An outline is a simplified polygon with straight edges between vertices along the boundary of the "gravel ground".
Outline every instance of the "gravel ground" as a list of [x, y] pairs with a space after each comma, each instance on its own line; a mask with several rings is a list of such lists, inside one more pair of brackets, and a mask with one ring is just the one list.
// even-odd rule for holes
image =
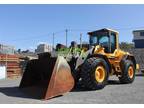
[[117, 78], [115, 77], [111, 77], [109, 81], [109, 83], [104, 89], [95, 91], [86, 91], [81, 89], [77, 89], [71, 92], [59, 97], [51, 99], [51, 100], [44, 101], [36, 99], [33, 98], [25, 94], [18, 89], [18, 85], [19, 85], [21, 78], [13, 80], [11, 79], [0, 80], [0, 103], [11, 104], [15, 103], [18, 104], [40, 104], [47, 103], [58, 104], [56, 103], [63, 104], [90, 104], [88, 103], [97, 104], [139, 104], [137, 103], [142, 104], [144, 103], [144, 75], [142, 74], [138, 74], [135, 79], [134, 83], [130, 84], [120, 84]]

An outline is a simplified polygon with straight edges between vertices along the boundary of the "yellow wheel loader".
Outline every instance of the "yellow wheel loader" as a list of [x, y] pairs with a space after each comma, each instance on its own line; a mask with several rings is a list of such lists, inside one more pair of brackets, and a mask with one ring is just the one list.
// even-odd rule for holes
[[77, 83], [80, 79], [85, 87], [86, 88], [92, 90], [100, 89], [104, 88], [107, 83], [109, 75], [116, 75], [119, 79], [121, 83], [130, 83], [134, 82], [136, 69], [138, 69], [138, 65], [136, 63], [135, 57], [127, 52], [120, 50], [119, 45], [118, 36], [118, 32], [110, 29], [105, 28], [103, 29], [87, 33], [89, 34], [89, 43], [90, 47], [88, 51], [84, 53], [83, 54], [83, 50], [79, 56], [70, 56], [70, 53], [67, 57], [57, 56], [53, 56], [52, 54], [46, 53], [40, 54], [38, 59], [29, 61], [27, 65], [20, 84], [20, 88], [35, 97], [42, 99], [48, 99], [52, 98], [56, 96], [62, 95], [72, 90], [72, 89], [76, 83]]

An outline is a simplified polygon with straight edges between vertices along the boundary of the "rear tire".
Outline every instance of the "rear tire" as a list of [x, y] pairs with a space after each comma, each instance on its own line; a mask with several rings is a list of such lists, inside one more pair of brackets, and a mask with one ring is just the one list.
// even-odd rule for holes
[[122, 73], [121, 77], [119, 77], [120, 82], [124, 84], [132, 83], [134, 81], [135, 77], [135, 70], [136, 70], [134, 65], [132, 61], [130, 60], [126, 60], [125, 59], [124, 64], [122, 68]]
[[104, 88], [107, 83], [108, 78], [109, 74], [109, 68], [105, 60], [101, 58], [92, 57], [92, 58], [87, 59], [83, 65], [81, 69], [81, 76], [84, 86], [88, 89], [93, 90], [100, 89]]

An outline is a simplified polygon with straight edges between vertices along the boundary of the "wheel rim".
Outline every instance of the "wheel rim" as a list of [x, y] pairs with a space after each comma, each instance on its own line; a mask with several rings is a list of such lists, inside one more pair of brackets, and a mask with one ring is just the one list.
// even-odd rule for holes
[[134, 71], [132, 66], [130, 66], [128, 70], [128, 74], [131, 79], [132, 79], [134, 75]]
[[96, 81], [100, 83], [104, 81], [105, 77], [105, 70], [103, 66], [98, 66], [95, 71], [95, 77]]

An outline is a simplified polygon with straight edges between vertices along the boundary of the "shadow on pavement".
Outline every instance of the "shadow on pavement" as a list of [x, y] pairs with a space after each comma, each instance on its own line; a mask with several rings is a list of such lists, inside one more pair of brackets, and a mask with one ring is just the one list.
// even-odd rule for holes
[[144, 73], [138, 73], [140, 74], [136, 74], [136, 77], [144, 77]]
[[71, 92], [84, 92], [91, 91], [95, 91], [93, 90], [89, 90], [85, 88], [80, 86], [76, 86]]
[[21, 91], [18, 87], [0, 87], [0, 93], [2, 93], [7, 96], [16, 97], [23, 98], [27, 98], [36, 99], [32, 97], [27, 95], [22, 92]]
[[109, 80], [107, 85], [122, 85], [122, 82], [121, 84], [119, 80]]
[[[41, 96], [39, 89], [38, 91], [34, 90], [36, 91], [33, 91], [33, 94], [28, 92], [24, 90], [22, 90], [18, 87], [0, 87], [0, 93], [2, 93], [7, 96], [15, 97], [22, 98], [33, 99], [40, 100], [44, 100], [42, 99], [41, 99], [39, 95], [37, 94], [40, 94]], [[63, 96], [61, 95], [57, 96], [52, 98], [57, 98]]]
[[[79, 84], [70, 92], [82, 92], [93, 91], [97, 91], [95, 90], [91, 90], [87, 89], [80, 84]], [[120, 80], [109, 80], [107, 85], [105, 86], [112, 85], [123, 85], [118, 81]], [[101, 90], [100, 88], [99, 90]]]
[[[24, 92], [23, 91], [18, 88], [20, 87], [0, 87], [0, 93], [2, 93], [7, 96], [16, 97], [23, 98], [36, 99], [40, 99], [38, 97], [29, 95]], [[96, 90], [92, 90], [86, 89], [86, 88], [81, 85], [83, 84], [77, 84], [77, 86], [70, 92], [85, 92], [90, 91], [94, 91]], [[114, 85], [123, 85], [118, 81], [120, 80], [109, 80], [107, 85], [105, 86]], [[140, 74], [136, 74], [136, 77], [144, 77], [144, 74], [142, 73], [138, 73]]]

